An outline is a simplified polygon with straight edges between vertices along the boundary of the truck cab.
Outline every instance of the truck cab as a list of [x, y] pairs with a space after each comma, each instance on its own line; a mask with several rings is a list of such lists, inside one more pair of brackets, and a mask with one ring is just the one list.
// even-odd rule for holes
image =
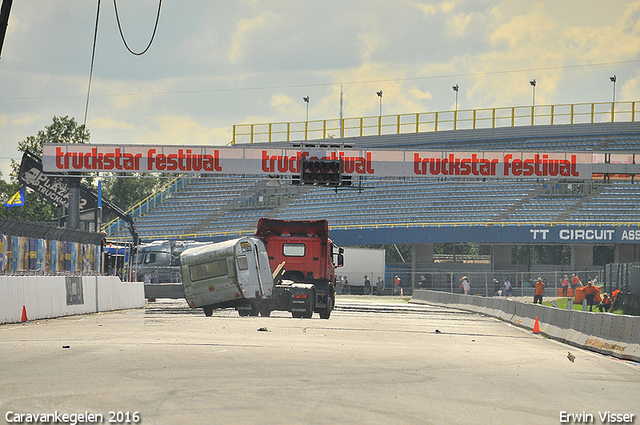
[[270, 265], [274, 271], [280, 263], [285, 262], [284, 279], [299, 283], [313, 284], [313, 310], [319, 313], [322, 318], [328, 318], [335, 304], [335, 268], [342, 265], [342, 250], [337, 248], [328, 236], [328, 222], [324, 220], [281, 220], [261, 218], [258, 223], [256, 234], [264, 243], [268, 253]]

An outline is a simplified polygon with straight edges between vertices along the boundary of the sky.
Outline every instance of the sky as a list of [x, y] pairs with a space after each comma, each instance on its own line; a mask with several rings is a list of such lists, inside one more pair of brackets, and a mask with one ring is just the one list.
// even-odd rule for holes
[[[616, 101], [640, 100], [640, 1], [564, 0], [458, 0], [436, 1], [374, 0], [232, 0], [162, 0], [156, 36], [145, 55], [132, 55], [126, 48], [119, 33], [113, 1], [101, 1], [93, 74], [86, 122], [94, 144], [225, 145], [231, 141], [233, 124], [305, 121], [307, 105], [302, 98], [309, 95], [308, 120], [338, 119], [342, 89], [344, 117], [378, 116], [380, 104], [376, 91], [383, 90], [383, 115], [452, 110], [456, 107], [453, 85], [459, 85], [458, 109], [532, 105], [531, 79], [536, 79], [535, 104], [542, 105], [612, 101], [613, 85], [608, 77], [616, 74]], [[20, 160], [17, 144], [51, 124], [54, 116], [68, 116], [84, 122], [98, 0], [14, 0], [0, 59], [0, 170], [7, 179], [10, 159]], [[134, 52], [143, 52], [152, 36], [158, 7], [158, 0], [120, 1], [116, 3], [125, 40]]]

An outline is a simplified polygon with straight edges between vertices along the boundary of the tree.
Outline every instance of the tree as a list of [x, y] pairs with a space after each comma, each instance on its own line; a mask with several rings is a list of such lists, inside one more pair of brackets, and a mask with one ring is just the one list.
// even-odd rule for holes
[[114, 175], [103, 180], [103, 196], [121, 209], [125, 211], [132, 207], [149, 196], [152, 195], [159, 185], [160, 179], [147, 177], [140, 174], [133, 174], [135, 175], [118, 177]]
[[[28, 149], [39, 156], [42, 156], [43, 148], [43, 143], [88, 143], [90, 136], [89, 132], [84, 125], [79, 125], [74, 118], [53, 116], [53, 124], [45, 127], [45, 129], [38, 132], [36, 136], [29, 136], [18, 144], [18, 151], [23, 153]], [[18, 182], [17, 178], [20, 164], [12, 159], [12, 171], [11, 176], [12, 182]]]
[[[84, 125], [78, 125], [74, 118], [54, 116], [52, 124], [39, 131], [36, 136], [29, 136], [18, 144], [18, 151], [23, 153], [28, 149], [42, 157], [43, 143], [83, 143], [88, 142], [89, 134]], [[10, 208], [2, 207], [0, 211], [0, 217], [23, 221], [44, 222], [57, 222], [57, 208], [58, 207], [28, 189], [25, 194], [25, 206]], [[22, 187], [18, 180], [18, 175], [20, 163], [12, 159], [11, 164], [12, 171], [9, 184], [0, 179], [0, 199], [2, 205]]]
[[18, 150], [24, 152], [27, 148], [38, 155], [42, 157], [42, 148], [44, 143], [89, 143], [90, 134], [84, 125], [79, 125], [74, 118], [53, 116], [53, 124], [45, 127], [44, 131], [39, 131], [36, 136], [29, 136], [18, 144]]

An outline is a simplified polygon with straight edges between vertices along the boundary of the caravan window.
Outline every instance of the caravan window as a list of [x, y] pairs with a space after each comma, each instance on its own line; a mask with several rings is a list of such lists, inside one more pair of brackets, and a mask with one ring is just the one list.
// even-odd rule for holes
[[242, 255], [237, 257], [238, 269], [241, 270], [248, 270], [248, 261], [246, 255]]
[[194, 265], [189, 267], [190, 278], [192, 282], [195, 282], [201, 280], [218, 277], [228, 275], [227, 263], [225, 259], [221, 260]]

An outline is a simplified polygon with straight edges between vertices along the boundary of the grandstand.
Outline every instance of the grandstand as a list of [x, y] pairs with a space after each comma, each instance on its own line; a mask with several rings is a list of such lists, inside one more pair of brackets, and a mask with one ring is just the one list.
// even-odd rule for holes
[[[487, 224], [516, 225], [547, 222], [590, 223], [640, 221], [640, 210], [637, 203], [640, 187], [631, 180], [572, 182], [544, 180], [506, 180], [410, 178], [360, 178], [354, 180], [351, 188], [332, 189], [327, 187], [293, 185], [290, 178], [272, 178], [261, 176], [203, 176], [192, 178], [183, 188], [136, 219], [136, 226], [143, 240], [163, 238], [212, 238], [253, 231], [258, 219], [263, 216], [288, 219], [327, 219], [332, 227], [400, 225], [405, 224], [426, 226], [480, 225]], [[640, 123], [627, 123], [606, 123], [447, 131], [312, 141], [253, 144], [252, 147], [310, 147], [328, 144], [350, 148], [457, 150], [522, 150], [632, 153], [640, 151]], [[112, 235], [126, 237], [125, 232]]]

